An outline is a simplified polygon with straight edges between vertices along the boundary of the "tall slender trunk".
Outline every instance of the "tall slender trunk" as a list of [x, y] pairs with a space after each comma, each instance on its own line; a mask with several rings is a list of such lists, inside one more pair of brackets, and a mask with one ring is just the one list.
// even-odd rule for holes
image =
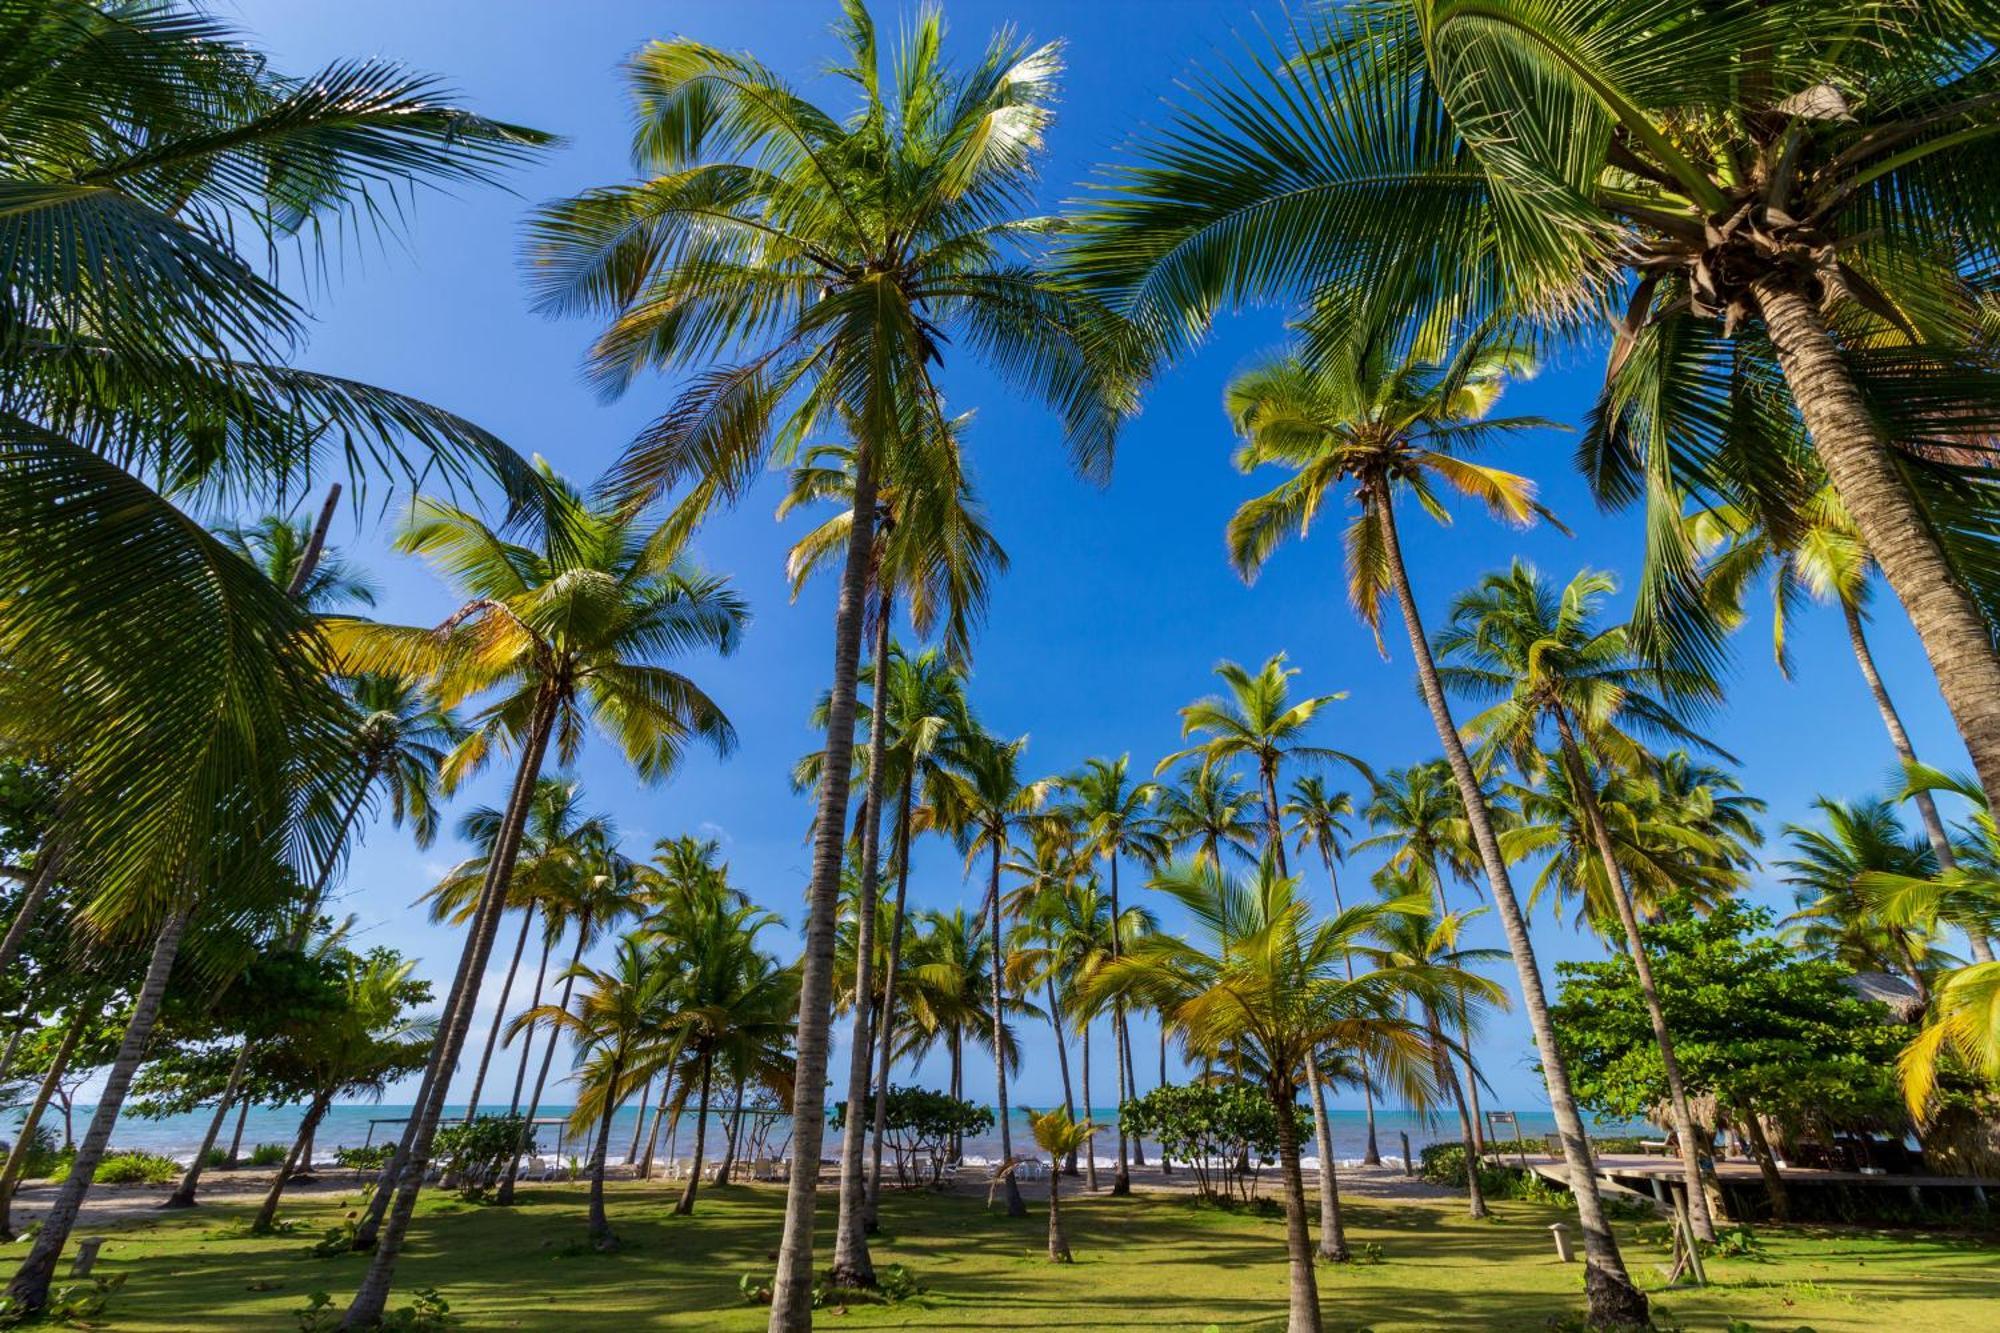
[[877, 1069], [873, 1096], [867, 1202], [867, 1221], [871, 1231], [877, 1224], [883, 1167], [882, 1160], [887, 1124], [887, 1104], [890, 1073], [894, 1052], [896, 988], [898, 984], [905, 922], [911, 833], [914, 772], [905, 775], [899, 802], [896, 857], [897, 881], [890, 939], [884, 978], [880, 1037], [877, 1042]]
[[[519, 1114], [527, 1073], [535, 1043], [530, 1030], [521, 1033], [521, 1050], [508, 1113], [510, 1118]], [[545, 915], [544, 930], [539, 962], [528, 1008], [532, 1011], [539, 1008], [545, 983], [547, 962], [557, 935], [548, 928], [550, 924]]]
[[1670, 1099], [1670, 1111], [1678, 1139], [1691, 1225], [1698, 1239], [1713, 1243], [1715, 1234], [1702, 1167], [1702, 1146], [1698, 1141], [1682, 1075], [1625, 876], [1609, 834], [1592, 776], [1566, 711], [1559, 708], [1554, 711], [1565, 764], [1600, 861], [1635, 971], [1659, 1052]]
[[[1891, 739], [1893, 748], [1904, 765], [1913, 765], [1919, 761], [1906, 729], [1878, 671], [1858, 606], [1843, 596], [1840, 603], [1855, 658]], [[1912, 796], [1940, 872], [1947, 874], [1956, 869], [1955, 856], [1933, 795], [1928, 791], [1919, 791]], [[1983, 932], [1969, 930], [1965, 933], [1976, 962], [1991, 962], [1995, 959], [1991, 944]]]
[[[1372, 1094], [1372, 1076], [1364, 1059], [1361, 1069], [1361, 1088], [1363, 1093], [1366, 1129], [1366, 1142], [1362, 1163], [1366, 1166], [1378, 1166], [1382, 1163], [1377, 1140], [1376, 1117]], [[1336, 915], [1345, 911], [1332, 847], [1322, 841], [1320, 848], [1323, 863], [1329, 878], [1329, 885]], [[1345, 954], [1344, 961], [1347, 977], [1351, 981], [1355, 978], [1351, 954]]]
[[241, 1147], [247, 1123], [247, 1117], [252, 1105], [252, 1099], [246, 1096], [241, 1098], [231, 1144], [228, 1154], [228, 1163], [233, 1167], [241, 1162]]
[[61, 854], [59, 845], [52, 835], [43, 840], [35, 865], [4, 938], [0, 938], [0, 974], [10, 970], [26, 940], [28, 932], [52, 889], [60, 872]]
[[1472, 1139], [1475, 1155], [1483, 1159], [1487, 1146], [1485, 1135], [1486, 1127], [1482, 1112], [1479, 1094], [1479, 1071], [1471, 1051], [1473, 1033], [1469, 1023], [1461, 1028], [1461, 1039], [1464, 1045], [1463, 1062], [1465, 1073], [1465, 1085], [1470, 1114]]
[[588, 1228], [591, 1245], [600, 1252], [616, 1251], [619, 1243], [609, 1224], [605, 1198], [605, 1180], [610, 1130], [619, 1102], [617, 1091], [622, 1072], [621, 1062], [613, 1061], [603, 1109], [600, 1118], [591, 1155]]
[[[988, 897], [990, 940], [992, 956], [991, 991], [991, 1035], [995, 1060], [996, 1084], [996, 1105], [1003, 1163], [1011, 1163], [1013, 1157], [1006, 1063], [1003, 977], [1004, 959], [1000, 897], [1002, 838], [994, 836], [991, 849], [991, 877]], [[1009, 1217], [1026, 1217], [1027, 1209], [1013, 1172], [1009, 1170], [1005, 1177], [1003, 1192]]]
[[1642, 1326], [1648, 1322], [1648, 1302], [1627, 1275], [1616, 1240], [1606, 1220], [1584, 1128], [1554, 1034], [1542, 980], [1533, 947], [1477, 777], [1454, 724], [1409, 581], [1390, 497], [1385, 494], [1364, 500], [1379, 505], [1387, 563], [1417, 668], [1420, 689], [1451, 768], [1517, 972], [1525, 1011], [1533, 1032], [1553, 1115], [1561, 1138], [1585, 1253], [1585, 1283], [1589, 1318], [1597, 1324]]
[[1287, 1249], [1289, 1264], [1289, 1296], [1287, 1333], [1321, 1333], [1322, 1327], [1312, 1246], [1307, 1220], [1294, 1091], [1273, 1085], [1270, 1090], [1277, 1121], [1281, 1175], [1284, 1183]]
[[240, 1044], [223, 1090], [219, 1097], [203, 1138], [175, 1191], [158, 1206], [164, 1209], [192, 1208], [196, 1202], [196, 1192], [209, 1155], [231, 1110], [234, 1106], [247, 1070], [254, 1043], [247, 1039]]
[[[1129, 1095], [1122, 1055], [1123, 1048], [1124, 1008], [1122, 1000], [1113, 1000], [1111, 1032], [1113, 1043], [1114, 1085], [1119, 1109], [1118, 1154], [1111, 1192], [1113, 1196], [1129, 1195], [1131, 1191], [1129, 1141], [1123, 1126], [1122, 1105]], [[1115, 849], [1110, 859], [1110, 939], [1112, 960], [1116, 961], [1122, 954], [1119, 882], [1119, 858]]]
[[[1076, 1110], [1066, 1045], [1063, 1035], [1061, 1010], [1053, 976], [1045, 978], [1045, 992], [1049, 1008], [1049, 1017], [1058, 1056], [1066, 1115], [1074, 1122]], [[1073, 1176], [1078, 1174], [1077, 1149], [1072, 1147], [1059, 1167], [1060, 1172]]]
[[[958, 1025], [953, 1025], [949, 1041], [950, 1076], [951, 1094], [954, 1099], [963, 1100], [963, 1029]], [[964, 1140], [962, 1132], [954, 1128], [952, 1150], [954, 1157], [962, 1157]]]
[[650, 1180], [662, 1123], [666, 1115], [672, 1087], [672, 1070], [663, 1071], [659, 1099], [654, 1111], [652, 1125], [638, 1172], [639, 1180]]
[[[523, 1118], [520, 1143], [509, 1161], [495, 1200], [497, 1206], [510, 1206], [513, 1202], [520, 1158], [533, 1140], [533, 1122], [545, 1089], [560, 1033], [551, 1028], [537, 1075]], [[579, 917], [577, 937], [560, 995], [559, 1006], [566, 1013], [573, 994], [575, 973], [590, 936], [591, 918], [587, 911]]]
[[61, 1253], [79, 1217], [82, 1206], [156, 1022], [172, 968], [191, 910], [185, 906], [173, 910], [156, 936], [146, 972], [119, 1049], [70, 1172], [59, 1191], [29, 1253], [10, 1283], [6, 1293], [21, 1311], [40, 1311], [47, 1305], [51, 1280]]
[[299, 561], [287, 585], [286, 591], [287, 597], [297, 600], [303, 595], [313, 574], [321, 560], [327, 535], [342, 491], [341, 482], [332, 482]]
[[733, 1082], [732, 1106], [729, 1123], [726, 1133], [724, 1153], [717, 1169], [713, 1185], [729, 1185], [737, 1161], [744, 1113], [742, 1100], [745, 1079], [740, 1073]]
[[[1168, 1043], [1167, 1020], [1165, 1012], [1161, 1010], [1159, 1016], [1159, 1077], [1157, 1086], [1165, 1087], [1167, 1083], [1167, 1049]], [[1169, 1177], [1172, 1173], [1172, 1167], [1164, 1141], [1160, 1144], [1159, 1159], [1162, 1175]]]
[[330, 1096], [316, 1095], [310, 1104], [291, 1149], [270, 1186], [250, 1229], [253, 1234], [268, 1233], [275, 1225], [278, 1209], [286, 1186], [302, 1167], [309, 1172], [311, 1146], [317, 1127], [330, 1105]]
[[654, 1080], [648, 1079], [642, 1090], [642, 1094], [635, 1119], [634, 1129], [626, 1160], [627, 1164], [634, 1168], [636, 1178], [639, 1159], [639, 1150], [645, 1129], [646, 1114], [651, 1101]]
[[[1049, 1224], [1048, 1241], [1048, 1256], [1051, 1262], [1068, 1264], [1073, 1261], [1071, 1251], [1062, 1222], [1060, 1199], [1060, 1178], [1063, 1173], [1052, 1158], [1051, 1165], [1048, 1213]], [[1074, 1151], [1070, 1155], [1073, 1160]]]
[[1326, 1106], [1324, 1084], [1320, 1077], [1315, 1053], [1308, 1053], [1306, 1060], [1307, 1079], [1311, 1097], [1320, 1162], [1320, 1214], [1321, 1236], [1317, 1252], [1322, 1257], [1333, 1262], [1347, 1262], [1351, 1257], [1345, 1237], [1338, 1196], [1337, 1169], [1329, 1117]]
[[[697, 1124], [692, 1164], [681, 1195], [672, 1211], [676, 1215], [690, 1215], [694, 1209], [704, 1157], [712, 1077], [713, 1053], [705, 1050], [700, 1060], [700, 1078], [698, 1086]], [[816, 1154], [809, 1169], [801, 1163], [796, 1171], [817, 1168]]]
[[87, 997], [79, 1002], [65, 1029], [63, 1037], [52, 1057], [51, 1063], [19, 1128], [0, 1177], [0, 1241], [11, 1242], [16, 1238], [11, 1223], [11, 1205], [42, 1118], [70, 1063], [83, 1028], [96, 1016], [95, 997]]
[[1804, 290], [1802, 278], [1775, 272], [1756, 281], [1752, 288], [1791, 394], [1833, 488], [1911, 620], [1988, 798], [2000, 809], [2000, 663], [1985, 618], [1952, 569], [1854, 381], [1842, 351], [1833, 339], [1817, 302]]
[[825, 1091], [831, 1016], [833, 959], [838, 911], [838, 889], [844, 855], [858, 672], [876, 516], [877, 488], [875, 442], [863, 431], [855, 442], [852, 517], [837, 607], [825, 753], [814, 828], [814, 848], [802, 968], [794, 1082], [792, 1145], [796, 1169], [791, 1173], [769, 1323], [770, 1333], [797, 1333], [811, 1327], [814, 1279], [813, 1240], [819, 1167], [826, 1120]]
[[[1080, 1040], [1080, 1082], [1085, 1121], [1094, 1123], [1094, 1112], [1090, 1087], [1090, 1026], [1087, 1021], [1081, 1025]], [[1099, 1187], [1094, 1141], [1085, 1145], [1085, 1173], [1086, 1187], [1094, 1193]]]
[[886, 694], [892, 599], [886, 587], [877, 586], [876, 595], [868, 766], [862, 813], [860, 878], [857, 905], [855, 1000], [846, 1099], [848, 1109], [842, 1134], [837, 1220], [832, 1275], [835, 1285], [873, 1289], [877, 1282], [867, 1242], [868, 1229], [866, 1135], [872, 1118], [863, 1118], [871, 1082], [876, 904], [888, 729]]
[[[1130, 1011], [1121, 1012], [1118, 1030], [1118, 1039], [1127, 1097], [1135, 1099], [1139, 1096], [1132, 1053]], [[1130, 1140], [1132, 1165], [1144, 1168], [1146, 1161], [1142, 1139], [1135, 1133]]]
[[493, 1055], [497, 1047], [513, 985], [536, 913], [531, 903], [523, 913], [523, 920], [497, 1002], [493, 1018], [468, 1099], [464, 1123], [471, 1124], [476, 1119], [484, 1084]]
[[1447, 1091], [1460, 1121], [1468, 1178], [1468, 1215], [1476, 1219], [1486, 1218], [1489, 1214], [1479, 1176], [1480, 1158], [1476, 1151], [1472, 1121], [1463, 1088], [1458, 1078], [1452, 1054], [1443, 1036], [1441, 1026], [1435, 1012], [1426, 1008], [1425, 1015], [1437, 1078]]
[[394, 1183], [394, 1196], [377, 1234], [367, 1273], [342, 1320], [343, 1329], [361, 1329], [381, 1323], [397, 1262], [416, 1206], [452, 1073], [460, 1056], [514, 870], [526, 818], [556, 715], [556, 697], [545, 688], [531, 715], [520, 768], [498, 833], [451, 992], [452, 997], [429, 1060], [398, 1172], [385, 1177], [380, 1193]]
[[26, 1034], [29, 1018], [25, 1010], [18, 1016], [21, 1026], [16, 1026], [10, 1033], [4, 1049], [0, 1049], [0, 1085], [4, 1085], [8, 1082], [19, 1047]]

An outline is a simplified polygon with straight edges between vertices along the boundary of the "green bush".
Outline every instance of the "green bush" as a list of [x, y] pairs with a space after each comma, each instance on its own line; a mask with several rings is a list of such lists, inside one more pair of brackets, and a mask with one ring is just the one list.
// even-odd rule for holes
[[73, 1149], [57, 1149], [52, 1127], [45, 1123], [38, 1125], [29, 1139], [27, 1152], [24, 1159], [23, 1176], [29, 1179], [41, 1179], [67, 1175], [74, 1157]]
[[456, 1179], [460, 1195], [468, 1199], [481, 1199], [498, 1184], [502, 1172], [518, 1151], [535, 1153], [532, 1133], [526, 1133], [526, 1120], [519, 1116], [483, 1116], [470, 1123], [453, 1124], [440, 1129], [434, 1137], [432, 1155], [446, 1175]]
[[248, 1158], [249, 1164], [254, 1167], [265, 1167], [282, 1166], [289, 1156], [290, 1150], [288, 1145], [273, 1143], [259, 1143], [254, 1146]]
[[205, 1166], [218, 1168], [227, 1167], [230, 1163], [230, 1158], [227, 1150], [219, 1147], [211, 1147], [206, 1154], [204, 1161]]
[[[1234, 1193], [1246, 1201], [1254, 1199], [1256, 1190], [1255, 1164], [1273, 1161], [1277, 1153], [1277, 1118], [1269, 1097], [1261, 1090], [1242, 1084], [1164, 1085], [1122, 1104], [1118, 1117], [1126, 1133], [1158, 1141], [1176, 1164], [1186, 1163], [1203, 1198], [1217, 1201]], [[1246, 1159], [1253, 1165], [1248, 1173], [1235, 1170], [1235, 1164]]]
[[364, 1171], [378, 1171], [387, 1165], [395, 1150], [395, 1143], [383, 1143], [375, 1145], [355, 1148], [337, 1147], [334, 1154], [336, 1164], [343, 1168]]
[[137, 1151], [108, 1153], [98, 1164], [93, 1179], [99, 1184], [161, 1184], [173, 1182], [179, 1178], [183, 1168], [174, 1159], [162, 1155]]

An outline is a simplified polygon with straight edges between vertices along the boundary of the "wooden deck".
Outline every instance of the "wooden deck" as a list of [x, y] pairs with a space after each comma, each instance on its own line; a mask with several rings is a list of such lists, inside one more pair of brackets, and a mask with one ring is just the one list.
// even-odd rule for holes
[[[1860, 1172], [1787, 1166], [1779, 1169], [1787, 1190], [1902, 1191], [1914, 1207], [1925, 1207], [1927, 1192], [1933, 1196], [1929, 1202], [1970, 1202], [1983, 1211], [1988, 1205], [1987, 1189], [2000, 1190], [2000, 1180], [1963, 1176], [1869, 1174]], [[1682, 1165], [1677, 1157], [1625, 1154], [1601, 1154], [1595, 1160], [1595, 1174], [1600, 1181], [1623, 1191], [1666, 1204], [1682, 1180]], [[1761, 1197], [1764, 1186], [1762, 1172], [1753, 1161], [1717, 1160], [1713, 1167], [1726, 1195], [1739, 1192]], [[1554, 1184], [1568, 1187], [1568, 1171], [1563, 1161], [1529, 1155], [1527, 1168]], [[1502, 1165], [1520, 1165], [1518, 1155], [1494, 1153], [1491, 1158]]]

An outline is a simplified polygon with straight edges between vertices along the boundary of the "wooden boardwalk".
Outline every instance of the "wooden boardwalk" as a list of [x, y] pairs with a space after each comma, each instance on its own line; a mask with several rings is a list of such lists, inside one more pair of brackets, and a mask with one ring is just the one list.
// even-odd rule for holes
[[[1915, 1208], [1946, 1201], [1970, 1203], [1984, 1211], [1988, 1204], [1987, 1188], [2000, 1190], [2000, 1180], [1963, 1176], [1869, 1174], [1860, 1172], [1787, 1166], [1778, 1169], [1787, 1190], [1902, 1191]], [[1683, 1178], [1679, 1158], [1636, 1154], [1599, 1154], [1595, 1160], [1595, 1175], [1602, 1182], [1635, 1195], [1667, 1204]], [[1761, 1196], [1764, 1186], [1762, 1171], [1753, 1161], [1717, 1160], [1713, 1167], [1726, 1195], [1737, 1191]], [[1562, 1161], [1529, 1156], [1527, 1168], [1549, 1182], [1568, 1188], [1568, 1169]], [[1518, 1155], [1494, 1153], [1489, 1158], [1501, 1165], [1520, 1165]]]

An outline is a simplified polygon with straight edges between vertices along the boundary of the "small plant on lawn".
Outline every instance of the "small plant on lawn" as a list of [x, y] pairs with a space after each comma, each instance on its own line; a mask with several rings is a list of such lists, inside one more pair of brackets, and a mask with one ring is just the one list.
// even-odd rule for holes
[[92, 1180], [101, 1184], [161, 1184], [178, 1180], [182, 1170], [180, 1164], [170, 1157], [139, 1151], [129, 1151], [106, 1155], [98, 1165]]
[[287, 1145], [275, 1143], [258, 1143], [252, 1148], [248, 1161], [252, 1167], [270, 1167], [283, 1166], [289, 1155], [289, 1149]]

